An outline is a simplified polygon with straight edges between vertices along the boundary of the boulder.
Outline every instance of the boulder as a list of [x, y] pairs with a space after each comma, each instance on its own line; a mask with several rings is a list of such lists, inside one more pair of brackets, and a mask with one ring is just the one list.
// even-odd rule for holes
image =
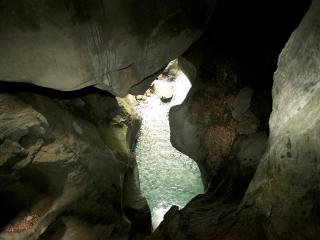
[[194, 85], [184, 102], [180, 105], [171, 108], [169, 115], [171, 134], [171, 141], [173, 146], [193, 159], [198, 163], [205, 185], [209, 183], [211, 178], [219, 172], [231, 150], [232, 146], [237, 134], [237, 124], [232, 115], [234, 108], [234, 103], [237, 95], [240, 90], [235, 86], [233, 76], [241, 74], [231, 67], [236, 63], [231, 59], [214, 59], [207, 63], [203, 63], [200, 73], [197, 78], [198, 84]]
[[152, 83], [151, 88], [153, 93], [157, 95], [161, 100], [163, 102], [169, 102], [172, 100], [174, 93], [173, 86], [166, 80], [168, 79], [165, 79], [161, 80], [156, 80]]
[[239, 120], [239, 119], [243, 113], [244, 114], [248, 110], [250, 106], [251, 100], [253, 93], [253, 89], [249, 87], [244, 87], [246, 88], [241, 89], [238, 94], [235, 100], [235, 104], [234, 109], [232, 113], [233, 118], [237, 120]]
[[176, 60], [171, 61], [165, 69], [162, 74], [168, 76], [166, 77], [175, 78], [179, 75], [181, 70], [180, 70], [178, 62], [178, 59], [174, 59]]

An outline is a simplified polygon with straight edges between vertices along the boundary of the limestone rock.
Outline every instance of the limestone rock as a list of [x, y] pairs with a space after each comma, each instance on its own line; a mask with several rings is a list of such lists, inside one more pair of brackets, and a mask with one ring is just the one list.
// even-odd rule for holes
[[31, 138], [30, 134], [35, 137], [40, 137], [45, 134], [48, 128], [48, 124], [46, 119], [39, 113], [26, 104], [21, 101], [17, 101], [17, 104], [13, 105], [10, 105], [14, 98], [8, 94], [2, 94], [0, 105], [1, 109], [0, 130], [0, 140], [9, 139], [14, 141], [18, 141], [23, 138]]
[[226, 158], [230, 153], [233, 143], [236, 137], [236, 122], [231, 114], [234, 109], [234, 103], [238, 90], [234, 87], [232, 75], [236, 74], [235, 70], [229, 70], [233, 64], [232, 59], [214, 59], [210, 63], [205, 63], [197, 79], [200, 83], [192, 87], [191, 92], [182, 104], [171, 109], [169, 114], [172, 144], [180, 151], [186, 154], [197, 162], [201, 171], [205, 185], [207, 185], [212, 177], [218, 173], [224, 164]]
[[160, 98], [162, 102], [167, 103], [171, 101], [173, 97], [174, 96], [170, 94], [166, 94], [166, 95], [161, 96], [161, 98]]
[[[130, 149], [139, 128], [140, 118], [130, 107], [130, 100], [122, 100], [122, 104], [118, 103], [116, 99], [101, 93], [89, 93], [77, 98], [50, 98], [46, 96], [28, 92], [11, 94], [0, 93], [0, 104], [1, 111], [0, 120], [0, 171], [0, 194], [2, 198], [1, 210], [2, 216], [0, 222], [2, 230], [0, 238], [9, 239], [49, 239], [59, 235], [61, 228], [59, 224], [67, 229], [64, 235], [71, 236], [74, 231], [83, 232], [84, 236], [92, 235], [87, 239], [100, 239], [102, 235], [107, 236], [111, 239], [127, 239], [132, 226], [144, 222], [144, 229], [135, 228], [135, 233], [147, 234], [150, 229], [147, 224], [150, 219], [150, 212], [146, 201], [141, 193], [137, 178], [137, 169], [135, 160], [130, 153]], [[130, 209], [136, 215], [126, 217], [123, 213], [124, 209]], [[67, 212], [73, 215], [71, 220], [64, 221], [63, 217]]]
[[310, 8], [298, 27], [292, 34], [279, 58], [277, 71], [274, 75], [272, 115], [269, 122], [270, 126], [270, 134], [267, 144], [265, 133], [257, 133], [238, 136], [233, 146], [229, 159], [212, 180], [206, 193], [193, 199], [188, 205], [177, 214], [163, 222], [151, 237], [150, 240], [175, 239], [183, 240], [196, 239], [206, 240], [213, 239], [230, 239], [245, 240], [268, 239], [286, 240], [315, 239], [319, 239], [319, 221], [320, 217], [319, 206], [319, 186], [320, 178], [319, 165], [320, 153], [319, 149], [320, 103], [319, 67], [320, 49], [320, 1], [312, 1]]
[[268, 138], [267, 134], [264, 132], [260, 132], [262, 133], [257, 133], [246, 136], [242, 136], [236, 139], [235, 143], [234, 143], [231, 155], [234, 158], [236, 158], [239, 165], [240, 174], [244, 177], [253, 176], [259, 163], [261, 158], [265, 152]]
[[179, 64], [178, 63], [178, 59], [174, 59], [176, 60], [171, 61], [165, 69], [162, 74], [166, 75], [167, 76], [172, 78], [177, 77], [180, 72]]
[[118, 96], [125, 96], [129, 91], [131, 87], [152, 76], [174, 59], [180, 55], [194, 42], [199, 38], [210, 16], [216, 1], [201, 0], [196, 3], [189, 1], [166, 1], [158, 0], [151, 2], [147, 0], [139, 1], [113, 0], [93, 1], [56, 1], [50, 4], [45, 1], [28, 0], [22, 3], [14, 1], [5, 1], [0, 11], [0, 79], [6, 81], [27, 82], [46, 87], [66, 91], [80, 89], [92, 85], [110, 92]]
[[247, 192], [245, 199], [245, 206], [251, 205], [253, 207], [243, 211], [243, 215], [253, 212], [260, 215], [267, 238], [275, 237], [279, 239], [318, 239], [320, 213], [318, 209], [319, 203], [319, 184], [320, 180], [319, 164], [320, 154], [318, 133], [320, 129], [320, 106], [319, 63], [315, 60], [320, 58], [320, 1], [313, 1], [312, 6], [297, 29], [292, 35], [279, 57], [278, 68], [274, 76], [273, 97], [273, 109], [270, 121], [270, 137], [268, 149]]
[[136, 98], [136, 100], [141, 101], [146, 101], [147, 97], [146, 99], [146, 96], [142, 95], [137, 95]]
[[233, 112], [232, 111], [232, 116], [238, 121], [241, 116], [241, 115], [245, 113], [249, 109], [253, 92], [253, 89], [249, 87], [244, 87], [246, 88], [241, 89], [238, 94], [235, 100], [235, 104], [234, 108], [235, 108]]
[[259, 120], [250, 110], [240, 115], [242, 116], [238, 118], [237, 125], [237, 132], [240, 134], [245, 134], [247, 135], [255, 133], [258, 129], [259, 125]]

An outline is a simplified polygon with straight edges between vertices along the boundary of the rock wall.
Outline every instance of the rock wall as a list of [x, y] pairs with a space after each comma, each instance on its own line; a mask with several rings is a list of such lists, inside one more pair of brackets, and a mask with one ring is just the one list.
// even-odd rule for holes
[[[192, 1], [168, 1], [159, 0], [151, 2], [147, 0], [140, 1], [116, 0], [96, 0], [90, 1], [60, 0], [56, 1], [48, 0], [39, 1], [35, 0], [17, 1], [11, 1], [1, 0], [0, 5], [0, 80], [4, 81], [27, 82], [46, 87], [66, 91], [79, 89], [92, 85], [108, 91], [117, 96], [125, 96], [133, 85], [137, 84], [145, 79], [151, 81], [155, 78], [154, 74], [166, 66], [170, 60], [174, 59], [180, 55], [194, 42], [199, 38], [210, 16], [216, 1], [201, 0], [196, 3]], [[140, 89], [136, 85], [135, 92]]]
[[[82, 0], [0, 1], [0, 181], [1, 216], [0, 221], [0, 239], [129, 239], [143, 239], [150, 231], [151, 227], [149, 207], [140, 190], [137, 165], [131, 152], [140, 126], [140, 119], [133, 110], [134, 98], [116, 99], [99, 91], [85, 88], [91, 86], [107, 91], [116, 96], [125, 96], [129, 91], [138, 94], [147, 89], [158, 73], [173, 59], [179, 56], [194, 42], [199, 38], [213, 10], [216, 1], [201, 0], [196, 3], [192, 1], [174, 1]], [[20, 82], [46, 87], [38, 89]], [[66, 94], [60, 91], [73, 91]], [[48, 89], [61, 90], [56, 92]]]
[[[140, 191], [135, 159], [130, 152], [130, 148], [140, 126], [140, 118], [134, 111], [130, 102], [134, 100], [129, 98], [116, 100], [115, 98], [91, 89], [82, 92], [67, 94], [62, 98], [60, 93], [49, 91], [51, 94], [41, 94], [34, 92], [12, 92], [0, 93], [0, 169], [1, 229], [0, 239], [128, 239], [128, 235], [135, 236], [148, 234], [151, 226], [150, 213], [147, 203]], [[46, 92], [43, 88], [39, 92]]]
[[274, 84], [272, 93], [273, 99], [273, 110], [270, 119], [270, 135], [268, 149], [259, 166], [256, 174], [247, 191], [242, 208], [249, 207], [248, 211], [243, 209], [243, 215], [253, 211], [260, 216], [267, 239], [319, 239], [320, 221], [319, 200], [320, 194], [319, 181], [319, 168], [320, 154], [319, 150], [320, 110], [320, 71], [319, 67], [320, 51], [320, 1], [313, 1], [312, 6], [297, 29], [292, 35], [279, 57], [278, 68], [274, 76]]
[[[266, 133], [250, 133], [246, 130], [262, 129], [250, 127], [243, 131], [241, 126], [230, 128], [232, 132], [237, 131], [236, 138], [229, 153], [224, 160], [225, 164], [220, 166], [220, 172], [209, 170], [206, 175], [211, 174], [213, 177], [206, 193], [195, 198], [181, 211], [172, 208], [167, 214], [164, 221], [150, 239], [250, 239], [318, 239], [320, 217], [319, 206], [319, 152], [318, 148], [319, 142], [319, 93], [320, 23], [320, 1], [314, 1], [297, 29], [293, 32], [279, 58], [277, 71], [274, 75], [272, 112], [269, 123], [270, 131], [268, 142], [266, 148]], [[183, 105], [172, 110], [170, 118], [175, 136], [172, 138], [174, 145], [191, 156], [203, 166], [210, 158], [210, 154], [201, 139], [209, 128], [204, 117], [200, 117], [200, 124], [191, 121], [191, 116], [185, 117], [192, 112], [190, 99], [194, 98], [198, 90], [191, 92]], [[255, 105], [257, 100], [247, 87], [235, 93], [232, 116], [239, 125], [238, 113], [243, 113], [249, 110], [253, 113], [257, 113]], [[193, 63], [186, 59], [181, 60], [187, 73], [191, 76], [200, 75], [201, 60]], [[224, 137], [223, 145], [231, 146], [221, 132], [216, 138]], [[203, 88], [201, 82], [195, 81], [196, 89]], [[184, 116], [184, 121], [177, 121], [179, 115]], [[199, 112], [203, 115], [205, 109], [199, 108]], [[216, 106], [215, 101], [211, 100], [212, 107]], [[251, 126], [255, 121], [251, 120], [247, 122]], [[205, 166], [205, 170], [211, 169]], [[198, 56], [193, 53], [192, 57]], [[223, 96], [221, 89], [219, 93]]]
[[[221, 170], [226, 168], [230, 160], [230, 155], [241, 156], [243, 163], [253, 161], [253, 173], [258, 160], [265, 149], [266, 135], [267, 130], [259, 120], [264, 121], [262, 114], [254, 109], [262, 105], [266, 102], [257, 100], [252, 88], [248, 87], [245, 82], [249, 77], [248, 73], [238, 64], [232, 58], [214, 58], [200, 66], [197, 79], [186, 99], [181, 105], [173, 107], [170, 112], [171, 142], [177, 149], [187, 154], [197, 162], [202, 173], [205, 189], [211, 183], [220, 181], [216, 179], [220, 174]], [[181, 66], [187, 71], [185, 64], [186, 59], [181, 58]], [[245, 142], [252, 142], [254, 138], [257, 141], [255, 147]], [[237, 151], [233, 155], [231, 151]]]
[[266, 148], [267, 138], [267, 130], [264, 123], [263, 113], [255, 110], [266, 104], [265, 99], [260, 101], [257, 97], [260, 93], [255, 93], [252, 88], [247, 86], [249, 76], [245, 69], [234, 60], [229, 58], [213, 58], [210, 62], [202, 63], [197, 72], [197, 78], [191, 90], [183, 104], [173, 107], [170, 112], [171, 142], [177, 149], [187, 154], [197, 162], [203, 177], [206, 193], [195, 197], [185, 208], [179, 211], [173, 208], [167, 213], [164, 221], [149, 239], [197, 239], [201, 240], [210, 239], [224, 239], [228, 230], [234, 219], [228, 219], [226, 223], [221, 223], [225, 217], [236, 214], [238, 208]]

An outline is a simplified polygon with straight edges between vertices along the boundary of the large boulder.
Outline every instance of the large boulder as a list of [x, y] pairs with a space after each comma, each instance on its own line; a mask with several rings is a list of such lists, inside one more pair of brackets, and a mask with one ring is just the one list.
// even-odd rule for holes
[[155, 78], [154, 74], [166, 66], [173, 59], [179, 56], [194, 42], [199, 38], [210, 16], [216, 1], [201, 0], [196, 2], [190, 1], [137, 0], [131, 1], [126, 0], [80, 1], [68, 0], [50, 1], [27, 0], [22, 2], [18, 1], [0, 1], [0, 80], [6, 81], [27, 82], [46, 87], [66, 91], [74, 90], [93, 85], [119, 96], [125, 96], [131, 87], [139, 83], [145, 79], [151, 81]]

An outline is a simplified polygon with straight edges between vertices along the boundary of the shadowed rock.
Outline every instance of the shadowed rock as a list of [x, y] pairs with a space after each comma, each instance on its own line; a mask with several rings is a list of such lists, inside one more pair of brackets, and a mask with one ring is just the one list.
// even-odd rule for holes
[[212, 12], [215, 1], [202, 0], [195, 3], [191, 1], [168, 1], [158, 0], [150, 2], [149, 0], [137, 1], [118, 0], [88, 1], [61, 0], [55, 1], [47, 0], [43, 1], [31, 0], [21, 1], [0, 1], [0, 79], [4, 81], [27, 82], [41, 86], [66, 91], [75, 90], [93, 85], [119, 96], [125, 96], [133, 85], [137, 84], [146, 79], [151, 81], [155, 78], [154, 74], [166, 66], [173, 59], [179, 56], [194, 42], [199, 38]]

